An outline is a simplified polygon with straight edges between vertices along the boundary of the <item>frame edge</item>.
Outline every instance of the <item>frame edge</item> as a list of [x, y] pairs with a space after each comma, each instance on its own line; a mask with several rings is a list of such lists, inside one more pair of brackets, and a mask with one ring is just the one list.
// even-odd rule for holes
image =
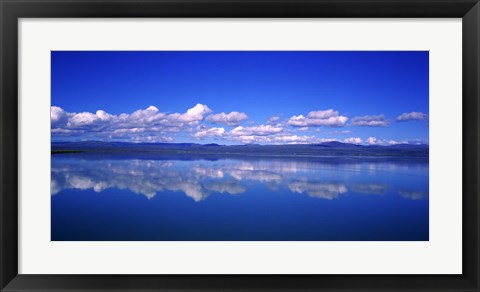
[[[0, 291], [32, 290], [32, 283], [34, 290], [72, 288], [67, 286], [52, 287], [47, 279], [53, 279], [54, 275], [18, 275], [18, 220], [17, 216], [18, 208], [17, 196], [18, 190], [17, 182], [18, 166], [18, 142], [17, 123], [18, 113], [17, 98], [18, 70], [17, 66], [18, 54], [18, 17], [60, 17], [51, 11], [45, 15], [46, 11], [52, 8], [35, 11], [35, 7], [48, 1], [17, 1], [0, 0], [1, 30], [0, 35], [0, 160], [2, 164], [0, 168], [0, 209], [2, 213], [0, 218], [0, 256], [2, 260], [0, 264]], [[479, 219], [479, 200], [480, 186], [478, 182], [480, 151], [480, 120], [478, 116], [480, 112], [479, 94], [480, 60], [479, 52], [480, 44], [480, 7], [477, 1], [458, 1], [458, 5], [462, 5], [462, 11], [468, 6], [469, 10], [463, 17], [462, 41], [463, 49], [463, 107], [464, 111], [463, 122], [464, 126], [470, 124], [469, 128], [463, 130], [463, 164], [464, 173], [463, 182], [470, 187], [464, 189], [464, 195], [468, 192], [474, 193], [469, 200], [464, 196], [463, 208], [467, 211], [463, 213], [463, 252], [472, 251], [468, 256], [472, 259], [467, 262], [464, 255], [463, 263], [464, 277], [461, 286], [443, 288], [450, 290], [479, 291], [480, 272]], [[84, 4], [89, 7], [105, 7], [106, 3], [114, 1], [103, 1], [97, 5], [90, 1], [63, 1], [61, 6], [65, 10], [69, 3]], [[124, 17], [129, 5], [125, 5], [123, 9], [112, 11], [107, 17]], [[459, 14], [460, 9], [447, 13], [445, 7], [437, 11], [444, 11], [435, 16]], [[59, 279], [76, 279], [75, 283], [79, 284], [81, 277], [56, 275]], [[422, 3], [423, 7], [430, 6], [441, 1], [417, 1]], [[93, 280], [89, 289], [111, 289], [111, 286], [94, 286]], [[133, 290], [133, 282], [125, 278], [126, 290]], [[88, 9], [82, 9], [75, 17], [88, 16]], [[143, 9], [146, 17], [154, 17], [156, 9], [150, 14]], [[169, 283], [177, 281], [160, 280], [149, 283]], [[193, 1], [178, 1], [183, 5], [191, 5]], [[206, 17], [208, 13], [203, 10], [198, 14], [202, 17]], [[401, 9], [396, 15], [404, 15], [408, 13]], [[145, 1], [149, 3], [166, 3], [166, 1]], [[450, 6], [453, 6], [454, 1], [442, 1]], [[204, 282], [193, 279], [191, 283]], [[238, 1], [227, 1], [238, 5]], [[93, 277], [85, 275], [87, 281]], [[23, 9], [32, 4], [33, 8]], [[166, 17], [175, 17], [174, 13]], [[117, 278], [105, 275], [106, 278]], [[131, 5], [134, 1], [126, 1]], [[340, 1], [345, 6], [346, 1]], [[372, 289], [379, 289], [373, 285]], [[264, 4], [272, 1], [263, 1]], [[102, 17], [101, 14], [93, 17]]]

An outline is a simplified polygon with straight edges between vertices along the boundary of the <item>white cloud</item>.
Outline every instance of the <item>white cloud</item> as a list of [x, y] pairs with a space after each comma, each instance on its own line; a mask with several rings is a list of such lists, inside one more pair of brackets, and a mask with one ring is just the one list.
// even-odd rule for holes
[[299, 127], [303, 127], [307, 126], [307, 120], [303, 115], [299, 115], [297, 116], [293, 116], [288, 120], [288, 124], [294, 126]]
[[81, 112], [83, 113], [74, 114], [68, 121], [67, 126], [72, 128], [86, 126], [91, 125], [101, 119], [95, 114], [94, 114], [87, 112]]
[[401, 141], [393, 140], [389, 140], [385, 142], [390, 145], [405, 144], [408, 142], [406, 141]]
[[273, 116], [268, 119], [268, 123], [277, 123], [279, 121], [280, 117], [278, 116]]
[[[253, 126], [238, 126], [229, 131], [222, 127], [208, 127], [201, 122], [207, 119], [216, 123], [233, 124], [247, 117], [245, 113], [233, 112], [229, 114], [222, 113], [215, 115], [208, 115], [211, 111], [209, 106], [198, 104], [183, 113], [168, 113], [160, 111], [157, 107], [152, 106], [129, 113], [124, 113], [117, 115], [111, 114], [103, 110], [98, 110], [94, 113], [87, 112], [75, 113], [69, 113], [58, 107], [51, 107], [52, 135], [71, 138], [77, 137], [87, 140], [108, 140], [142, 142], [172, 142], [176, 140], [170, 135], [181, 135], [187, 134], [197, 139], [213, 138], [244, 143], [295, 144], [319, 143], [335, 139], [321, 139], [314, 136], [300, 135], [289, 129], [285, 129], [283, 124], [269, 124]], [[336, 115], [336, 112], [327, 111], [323, 114], [316, 112], [309, 115], [318, 118], [324, 117], [329, 118]], [[307, 126], [298, 130], [307, 130]], [[271, 121], [278, 121], [276, 118]]]
[[[260, 125], [244, 126], [237, 126], [229, 131], [223, 127], [207, 127], [204, 122], [208, 120], [213, 123], [233, 125], [247, 118], [247, 114], [233, 111], [229, 113], [211, 114], [211, 109], [206, 105], [198, 104], [182, 113], [161, 112], [157, 107], [153, 106], [130, 113], [112, 114], [100, 109], [94, 112], [68, 112], [57, 106], [51, 106], [51, 134], [57, 141], [63, 138], [71, 139], [146, 142], [173, 142], [179, 138], [183, 138], [189, 136], [198, 139], [212, 138], [217, 140], [243, 143], [280, 144], [315, 144], [330, 141], [340, 141], [357, 144], [365, 143], [383, 145], [392, 145], [409, 142], [405, 141], [387, 140], [370, 137], [364, 141], [357, 137], [342, 139], [319, 138], [315, 136], [310, 136], [306, 130], [318, 130], [318, 128], [310, 129], [309, 127], [322, 125], [330, 127], [345, 125], [348, 118], [340, 115], [335, 110], [312, 111], [305, 117], [301, 115], [291, 117], [287, 123], [295, 127], [285, 127], [285, 123], [269, 123]], [[279, 116], [269, 118], [270, 122], [279, 122]], [[350, 132], [338, 129], [338, 133], [347, 134]], [[335, 132], [324, 132], [329, 135]], [[382, 116], [366, 116], [370, 117], [384, 117]]]
[[206, 117], [206, 121], [208, 121], [214, 124], [223, 124], [229, 126], [236, 126], [238, 125], [245, 120], [249, 118], [248, 117], [245, 113], [233, 111], [231, 113], [227, 114], [224, 113], [224, 112], [217, 114], [210, 115]]
[[357, 137], [352, 137], [344, 139], [344, 142], [349, 143], [356, 144], [360, 144], [362, 143], [362, 139]]
[[239, 126], [225, 134], [224, 138], [235, 141], [238, 141], [245, 144], [254, 143], [284, 144], [291, 144], [310, 143], [314, 142], [317, 138], [313, 136], [308, 136], [304, 135], [302, 136], [286, 133], [284, 133], [284, 128], [280, 125], [259, 125], [261, 126], [245, 127]]
[[52, 106], [51, 109], [51, 122], [52, 126], [58, 125], [62, 123], [63, 122], [64, 123], [68, 120], [68, 116], [66, 112], [61, 108], [56, 106]]
[[380, 115], [375, 115], [361, 116], [352, 118], [351, 123], [352, 126], [356, 126], [375, 127], [384, 127], [389, 125], [389, 121], [387, 120], [386, 119], [384, 115]]
[[274, 134], [269, 136], [257, 136], [251, 135], [237, 136], [227, 137], [233, 140], [241, 142], [245, 144], [254, 143], [282, 144], [316, 144], [325, 142], [338, 141], [335, 139], [318, 138], [314, 136], [301, 135], [287, 134], [282, 133], [278, 134]]
[[281, 127], [269, 125], [259, 125], [261, 126], [257, 126], [247, 127], [239, 126], [231, 130], [229, 133], [234, 136], [266, 136], [279, 133], [283, 131], [283, 128]]
[[409, 113], [403, 113], [396, 118], [397, 122], [400, 122], [414, 120], [428, 120], [428, 115], [420, 112], [411, 112]]
[[207, 128], [209, 129], [201, 130], [193, 134], [192, 136], [198, 139], [201, 139], [207, 137], [222, 137], [225, 133], [225, 129], [223, 128]]
[[204, 116], [212, 112], [210, 108], [208, 108], [208, 106], [201, 104], [197, 104], [192, 108], [188, 109], [186, 113], [179, 116], [180, 121], [189, 122], [199, 121], [203, 120]]
[[140, 136], [133, 135], [135, 136], [131, 136], [131, 140], [135, 142], [147, 142], [151, 143], [166, 142], [172, 142], [175, 140], [171, 137], [165, 136], [155, 136], [147, 135], [149, 136], [142, 135], [138, 135]]
[[388, 145], [407, 144], [413, 144], [408, 141], [404, 140], [385, 139], [382, 139], [374, 137], [369, 137], [365, 142], [374, 145], [372, 144], [379, 145], [384, 145], [382, 146]]
[[108, 114], [108, 113], [103, 110], [99, 110], [96, 112], [96, 116], [101, 120], [104, 121], [109, 120], [113, 118], [113, 115]]
[[191, 131], [191, 127], [199, 124], [211, 111], [206, 105], [198, 104], [183, 113], [169, 113], [160, 112], [158, 108], [153, 106], [135, 111], [130, 114], [124, 113], [117, 115], [110, 114], [103, 110], [98, 110], [94, 113], [89, 112], [71, 113], [67, 112], [61, 108], [56, 106], [51, 106], [51, 126], [52, 134], [71, 137], [80, 136], [85, 139], [99, 140], [110, 139], [119, 139], [123, 140], [155, 142], [159, 141], [163, 142], [173, 141], [173, 137], [165, 136], [166, 133], [176, 133], [182, 130]]
[[341, 116], [338, 111], [335, 111], [332, 109], [321, 111], [312, 111], [308, 113], [307, 117], [303, 116], [304, 115], [293, 116], [288, 120], [288, 124], [295, 127], [319, 126], [334, 127], [344, 127], [348, 119], [346, 116]]
[[291, 144], [308, 143], [315, 137], [310, 136], [306, 136], [290, 135], [280, 135], [272, 137], [270, 142], [284, 144], [282, 143]]
[[319, 111], [311, 111], [307, 116], [308, 118], [313, 119], [328, 119], [333, 117], [337, 117], [339, 115], [338, 111], [334, 111], [333, 109], [327, 109], [329, 110]]

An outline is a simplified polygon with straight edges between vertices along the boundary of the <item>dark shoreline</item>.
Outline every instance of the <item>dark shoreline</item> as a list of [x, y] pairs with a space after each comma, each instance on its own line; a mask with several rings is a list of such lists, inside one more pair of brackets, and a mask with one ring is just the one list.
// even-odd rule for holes
[[123, 160], [127, 159], [142, 160], [158, 160], [169, 161], [173, 160], [186, 161], [204, 160], [207, 161], [233, 160], [243, 160], [247, 161], [254, 160], [267, 160], [290, 161], [300, 161], [316, 163], [336, 164], [349, 163], [388, 163], [392, 162], [399, 163], [414, 163], [429, 164], [429, 156], [365, 156], [339, 155], [335, 156], [319, 155], [289, 155], [285, 154], [281, 155], [255, 154], [229, 153], [230, 154], [220, 153], [215, 154], [213, 153], [171, 153], [149, 152], [103, 151], [73, 151], [71, 152], [62, 152], [51, 155], [59, 158], [89, 160], [100, 160], [104, 159], [111, 160]]
[[106, 155], [120, 154], [127, 155], [174, 156], [193, 156], [242, 157], [282, 157], [305, 158], [313, 157], [334, 158], [346, 157], [373, 158], [391, 158], [395, 157], [400, 158], [429, 158], [429, 149], [428, 145], [417, 145], [403, 144], [388, 146], [379, 146], [361, 145], [333, 142], [318, 144], [282, 145], [230, 145], [179, 143], [113, 143], [92, 141], [90, 142], [56, 142], [52, 143], [51, 154], [82, 153], [94, 153]]
[[51, 154], [53, 155], [58, 154], [75, 153], [82, 153], [86, 151], [80, 150], [51, 150]]

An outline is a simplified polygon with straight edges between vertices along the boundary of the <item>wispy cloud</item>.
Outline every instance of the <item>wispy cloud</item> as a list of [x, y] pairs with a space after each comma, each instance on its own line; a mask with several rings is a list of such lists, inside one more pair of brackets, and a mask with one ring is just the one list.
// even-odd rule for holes
[[423, 191], [405, 190], [400, 190], [399, 189], [398, 194], [403, 198], [414, 200], [420, 200], [425, 198], [429, 195], [427, 193]]
[[428, 120], [428, 115], [420, 112], [411, 112], [407, 113], [403, 113], [396, 118], [397, 122], [401, 122], [415, 120], [420, 120], [420, 121], [424, 120]]
[[333, 109], [327, 109], [329, 110], [312, 111], [307, 114], [307, 117], [303, 116], [304, 115], [293, 116], [288, 120], [288, 124], [295, 127], [317, 126], [334, 127], [344, 127], [348, 121], [348, 117], [340, 115], [338, 111], [334, 111]]
[[385, 184], [364, 183], [360, 183], [362, 184], [353, 184], [351, 187], [352, 191], [365, 194], [384, 195], [387, 189], [387, 185]]
[[351, 119], [351, 125], [353, 126], [374, 127], [385, 127], [389, 125], [389, 121], [387, 120], [383, 114], [381, 115], [371, 115], [355, 117]]
[[273, 116], [268, 119], [268, 123], [277, 123], [280, 119], [280, 117], [278, 116]]

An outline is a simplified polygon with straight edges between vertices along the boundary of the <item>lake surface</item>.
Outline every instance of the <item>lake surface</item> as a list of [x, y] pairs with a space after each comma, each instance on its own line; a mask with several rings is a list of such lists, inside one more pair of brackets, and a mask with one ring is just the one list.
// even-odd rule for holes
[[101, 240], [142, 241], [146, 240], [165, 241], [203, 240], [320, 241], [362, 241], [366, 240], [423, 241], [429, 239], [429, 167], [428, 158], [404, 159], [343, 157], [339, 158], [259, 158], [237, 157], [227, 158], [197, 157], [166, 157], [143, 155], [111, 155], [74, 153], [52, 155], [51, 180], [51, 240], [56, 241], [88, 241]]

